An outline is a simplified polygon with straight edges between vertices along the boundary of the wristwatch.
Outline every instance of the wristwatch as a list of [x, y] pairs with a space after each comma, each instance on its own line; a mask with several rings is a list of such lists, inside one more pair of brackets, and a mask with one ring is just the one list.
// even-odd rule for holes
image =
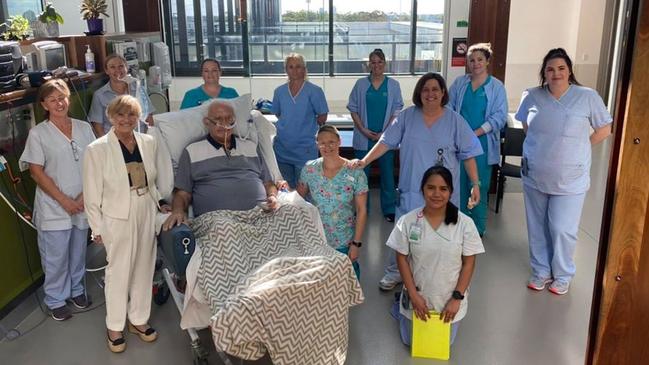
[[460, 291], [456, 290], [455, 289], [452, 293], [452, 298], [458, 300], [463, 300], [465, 297]]
[[362, 247], [362, 242], [360, 241], [356, 241], [352, 240], [349, 244], [357, 247], [360, 248]]

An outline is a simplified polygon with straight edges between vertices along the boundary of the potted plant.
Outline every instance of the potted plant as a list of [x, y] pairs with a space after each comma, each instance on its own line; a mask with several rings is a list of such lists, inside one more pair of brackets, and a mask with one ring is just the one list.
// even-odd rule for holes
[[99, 18], [102, 15], [109, 17], [107, 13], [107, 6], [106, 0], [82, 0], [80, 11], [83, 19], [87, 21], [88, 27], [88, 35], [94, 35], [103, 34], [103, 19]]
[[0, 24], [7, 29], [0, 36], [5, 40], [14, 40], [18, 41], [27, 39], [29, 37], [31, 28], [28, 20], [24, 17], [20, 15], [15, 16], [10, 16], [8, 20], [9, 24], [5, 23]]
[[50, 1], [45, 6], [43, 11], [37, 18], [38, 22], [34, 22], [33, 25], [34, 35], [36, 38], [41, 37], [59, 37], [59, 24], [65, 23], [62, 17], [59, 13], [58, 14]]

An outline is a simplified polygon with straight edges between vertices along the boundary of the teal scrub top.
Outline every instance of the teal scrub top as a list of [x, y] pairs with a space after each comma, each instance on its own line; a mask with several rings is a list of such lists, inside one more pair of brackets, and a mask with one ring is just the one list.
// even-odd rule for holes
[[[485, 90], [485, 86], [491, 81], [491, 76], [488, 76], [484, 83], [482, 84], [474, 91], [470, 85], [467, 86], [463, 99], [460, 113], [468, 123], [471, 129], [475, 130], [479, 128], [484, 124], [488, 101]], [[487, 147], [487, 138], [485, 133], [482, 136], [478, 137], [486, 155], [488, 152]]]
[[[181, 104], [180, 109], [184, 109], [198, 106], [207, 100], [212, 99], [212, 97], [206, 93], [201, 85], [193, 89], [188, 90], [185, 94]], [[217, 98], [222, 99], [230, 99], [238, 97], [239, 95], [235, 89], [229, 87], [221, 86], [221, 89]]]
[[377, 90], [371, 84], [371, 78], [370, 81], [370, 86], [366, 93], [366, 103], [368, 123], [368, 128], [374, 132], [383, 132], [383, 128], [387, 106], [388, 100], [387, 77], [383, 77], [385, 78]]

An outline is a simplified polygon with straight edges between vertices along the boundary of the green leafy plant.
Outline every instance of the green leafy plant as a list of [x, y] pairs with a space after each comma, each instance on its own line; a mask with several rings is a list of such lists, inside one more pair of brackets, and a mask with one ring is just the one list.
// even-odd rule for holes
[[28, 38], [31, 30], [29, 21], [24, 17], [20, 15], [15, 16], [10, 16], [8, 20], [9, 24], [5, 23], [0, 24], [7, 29], [1, 35], [4, 40], [23, 40]]
[[108, 5], [107, 6], [106, 0], [82, 0], [80, 8], [81, 15], [83, 20], [94, 19], [98, 18], [102, 15], [109, 17], [107, 13], [107, 9]]
[[64, 22], [63, 17], [59, 13], [58, 14], [50, 1], [45, 6], [44, 11], [38, 15], [38, 20], [43, 23], [51, 23], [55, 22], [59, 24], [63, 24]]

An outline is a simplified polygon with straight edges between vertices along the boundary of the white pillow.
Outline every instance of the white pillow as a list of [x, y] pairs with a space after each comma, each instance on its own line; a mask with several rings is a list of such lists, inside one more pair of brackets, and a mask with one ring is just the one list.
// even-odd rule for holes
[[257, 142], [256, 136], [252, 136], [254, 135], [252, 127], [250, 112], [252, 108], [251, 94], [244, 94], [244, 95], [231, 99], [213, 99], [205, 102], [201, 105], [197, 107], [201, 110], [203, 117], [208, 115], [209, 106], [214, 102], [223, 102], [231, 105], [235, 114], [235, 127], [233, 133], [238, 136], [247, 139], [249, 138], [256, 142]]
[[[199, 106], [178, 111], [152, 115], [154, 119], [154, 124], [159, 130], [161, 138], [165, 143], [171, 157], [174, 172], [177, 167], [179, 158], [183, 151], [188, 145], [201, 139], [208, 133], [203, 123], [203, 117], [207, 115], [210, 101]], [[234, 99], [214, 99], [231, 104], [234, 110], [236, 121], [235, 134], [253, 139], [251, 134], [255, 134], [254, 141], [257, 141], [255, 133], [251, 133], [250, 113], [251, 105], [251, 98], [250, 94], [246, 94]]]

